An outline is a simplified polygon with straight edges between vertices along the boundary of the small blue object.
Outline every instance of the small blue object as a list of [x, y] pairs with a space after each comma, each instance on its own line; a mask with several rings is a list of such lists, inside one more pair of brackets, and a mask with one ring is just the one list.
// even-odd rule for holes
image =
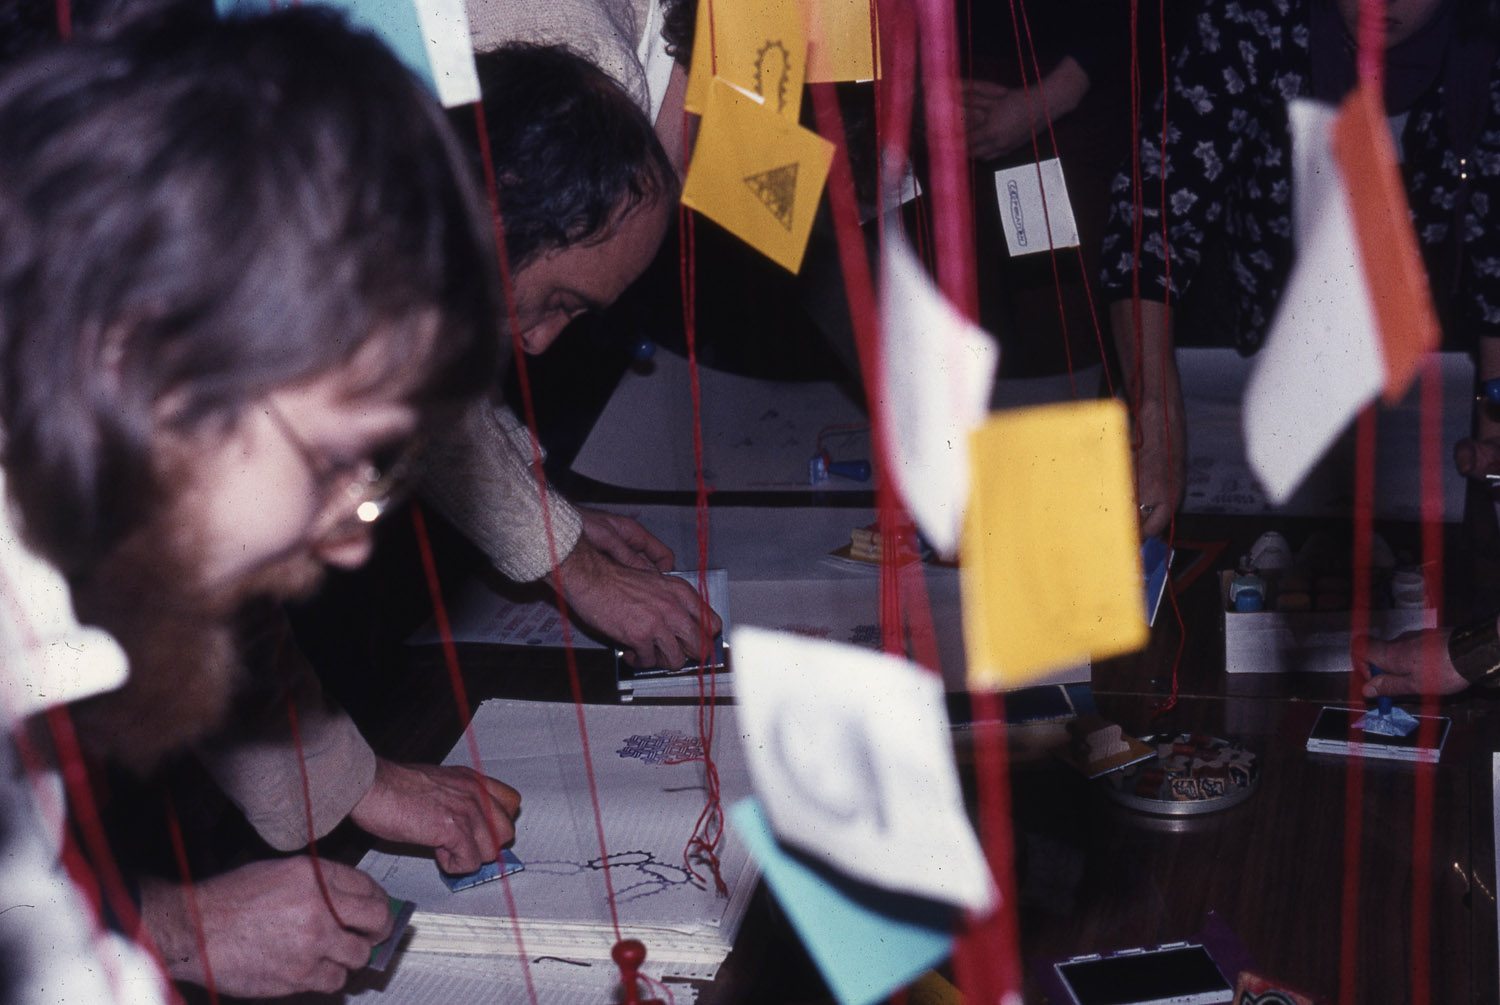
[[457, 892], [507, 876], [524, 869], [523, 863], [508, 849], [502, 849], [500, 859], [483, 864], [478, 870], [467, 874], [455, 875], [438, 870], [442, 879], [452, 892]]
[[856, 481], [869, 481], [871, 474], [871, 466], [868, 460], [853, 460], [849, 461], [833, 462], [828, 464], [827, 468], [829, 475], [836, 475]]
[[643, 338], [632, 347], [632, 359], [636, 362], [644, 363], [650, 361], [654, 356], [656, 349], [656, 344], [649, 339]]
[[1484, 382], [1481, 389], [1482, 396], [1491, 403], [1500, 404], [1500, 378], [1493, 378]]
[[728, 817], [761, 869], [764, 878], [838, 1001], [847, 1005], [875, 1005], [943, 960], [951, 952], [957, 917], [932, 910], [929, 903], [846, 879], [803, 856], [790, 854], [775, 837], [757, 801], [748, 797], [734, 806]]
[[808, 470], [809, 484], [818, 484], [827, 480], [829, 469], [830, 457], [826, 452], [820, 451], [810, 458], [808, 464]]
[[[1387, 695], [1380, 695], [1377, 699], [1377, 707], [1378, 713], [1382, 716], [1389, 716], [1393, 708], [1393, 699]], [[1384, 674], [1383, 668], [1373, 664], [1369, 664], [1371, 678]]]
[[[1356, 728], [1376, 735], [1398, 737], [1407, 736], [1420, 725], [1417, 719], [1403, 709], [1395, 707], [1390, 696], [1378, 696], [1376, 711], [1368, 712], [1355, 723]], [[1370, 663], [1371, 677], [1385, 673], [1382, 669]]]
[[394, 897], [388, 897], [388, 904], [393, 920], [391, 933], [385, 940], [372, 946], [367, 967], [381, 973], [387, 969], [406, 930], [417, 906], [413, 902]]
[[1253, 571], [1241, 571], [1233, 577], [1229, 591], [1229, 598], [1236, 612], [1259, 612], [1264, 610], [1264, 580]]

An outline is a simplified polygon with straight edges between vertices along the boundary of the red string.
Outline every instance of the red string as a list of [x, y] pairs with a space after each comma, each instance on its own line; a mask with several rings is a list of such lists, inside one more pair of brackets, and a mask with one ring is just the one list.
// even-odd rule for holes
[[66, 41], [71, 39], [73, 31], [71, 0], [56, 0], [55, 4], [56, 22], [57, 28], [60, 38]]
[[178, 815], [172, 798], [167, 793], [164, 797], [172, 849], [182, 883], [184, 895], [192, 922], [198, 952], [202, 963], [205, 980], [205, 987], [209, 1001], [215, 1005], [219, 1001], [203, 924]]
[[482, 103], [476, 101], [474, 108], [486, 189], [490, 205], [502, 287], [506, 301], [513, 355], [532, 452], [532, 469], [538, 487], [550, 562], [553, 572], [564, 643], [565, 663], [577, 720], [597, 839], [601, 855], [601, 867], [611, 920], [617, 942], [621, 936], [618, 912], [583, 706], [581, 683], [572, 638], [572, 628], [552, 514], [550, 498], [537, 431], [535, 408], [524, 354], [519, 338], [519, 326], [513, 281], [507, 257], [499, 195]]
[[[1084, 288], [1084, 297], [1089, 313], [1101, 361], [1107, 360], [1109, 355], [1105, 347], [1103, 328], [1096, 307], [1093, 285], [1080, 243], [1074, 249]], [[1052, 151], [1056, 154], [1059, 148], [1042, 81], [1041, 70], [1024, 4], [1019, 8], [1033, 71], [1037, 77], [1044, 119]], [[1073, 369], [1070, 344], [1067, 338], [1067, 323], [1063, 304], [1061, 283], [1054, 252], [1053, 259], [1054, 281], [1057, 287], [1059, 312], [1063, 327], [1064, 345], [1070, 377]], [[1108, 395], [1113, 398], [1115, 391], [1109, 366], [1105, 365], [1103, 369]], [[1033, 145], [1035, 158], [1040, 162], [1040, 152], [1036, 149], [1037, 137], [1033, 129]], [[1051, 240], [1050, 220], [1048, 224], [1049, 244]], [[1024, 62], [1024, 57], [1020, 56], [1018, 36], [1018, 58]], [[1077, 391], [1075, 386], [1072, 392], [1077, 399]], [[1013, 11], [1017, 0], [1011, 0]], [[1047, 211], [1044, 200], [1044, 217]], [[1022, 77], [1025, 84], [1024, 67]]]
[[[1000, 988], [1019, 995], [1020, 973], [1013, 909], [1008, 781], [1005, 775], [1003, 741], [997, 730], [982, 743], [980, 809], [989, 860], [1002, 890], [1003, 908], [988, 920], [974, 924], [960, 941], [960, 955], [975, 966], [965, 967], [964, 991], [975, 1001], [997, 1001]], [[819, 132], [835, 146], [828, 188], [849, 309], [868, 399], [876, 402], [885, 383], [873, 286], [853, 200], [847, 146], [834, 92], [826, 84], [810, 87]], [[966, 152], [950, 100], [947, 108], [933, 108], [934, 93], [952, 98], [956, 76], [940, 45], [929, 39], [923, 62], [928, 71], [929, 148], [934, 150], [934, 194], [940, 239], [946, 255], [938, 264], [948, 298], [974, 314], [971, 244], [964, 235], [964, 166], [953, 154]], [[895, 546], [882, 555], [882, 638], [887, 651], [901, 651], [901, 586], [894, 566]], [[895, 544], [899, 506], [883, 464], [877, 470], [877, 501], [883, 538]], [[913, 25], [894, 11], [882, 21], [891, 28], [888, 44], [893, 60], [900, 60], [915, 43]], [[952, 19], [930, 2], [922, 20], [951, 41]], [[888, 457], [882, 423], [872, 425], [872, 443], [877, 457]], [[981, 712], [998, 704], [998, 696], [977, 697]], [[923, 585], [911, 576], [909, 596], [915, 597]], [[946, 87], [930, 78], [946, 75]], [[935, 644], [927, 655], [935, 664]]]
[[[420, 505], [413, 504], [411, 508], [413, 526], [430, 598], [433, 605], [435, 621], [455, 702], [462, 722], [471, 762], [476, 771], [483, 771], [483, 763], [473, 729], [472, 718], [448, 615], [441, 588], [432, 547]], [[531, 1005], [537, 1005], [538, 998], [529, 969], [529, 964], [509, 875], [502, 871], [500, 879], [508, 913], [513, 923], [517, 955]], [[481, 805], [486, 806], [486, 818], [492, 840], [498, 841], [498, 825], [492, 800], [481, 790]], [[476, 783], [483, 788], [483, 782], [476, 778]]]
[[1018, 13], [1016, 0], [1010, 0], [1013, 32], [1015, 38], [1017, 57], [1027, 114], [1038, 190], [1044, 193], [1042, 204], [1044, 226], [1048, 240], [1048, 259], [1052, 271], [1065, 359], [1071, 395], [1074, 400], [1078, 399], [1061, 278], [1051, 225], [1049, 201], [1045, 196], [1045, 184], [1042, 174], [1042, 157], [1031, 96], [1031, 90], [1027, 68], [1027, 56], [1022, 44], [1022, 32], [1024, 28], [1027, 46], [1030, 50], [1031, 72], [1035, 74], [1042, 113], [1055, 157], [1058, 149], [1046, 98], [1041, 71], [1023, 4]]
[[[86, 763], [67, 707], [59, 704], [41, 714], [48, 730], [60, 777], [73, 808], [72, 818], [89, 849], [87, 860], [66, 825], [68, 807], [54, 797], [54, 790], [42, 781], [47, 775], [46, 759], [8, 707], [4, 709], [6, 722], [17, 724], [9, 731], [19, 762], [28, 777], [39, 814], [50, 817], [64, 835], [60, 857], [74, 885], [92, 908], [93, 937], [96, 942], [102, 926], [100, 920], [106, 896], [115, 915], [128, 933], [157, 966], [165, 996], [173, 1002], [182, 1000], [172, 987], [164, 959], [143, 924], [114, 859], [94, 797]], [[27, 613], [18, 603], [21, 593], [0, 568], [0, 601], [8, 606], [25, 650], [40, 651], [43, 647]], [[117, 964], [107, 955], [100, 959], [107, 980], [119, 998], [119, 976]]]
[[[704, 474], [700, 376], [696, 348], [696, 276], [694, 248], [695, 226], [691, 210], [679, 205], [679, 263], [692, 412], [692, 431], [696, 498], [695, 522], [698, 564], [699, 625], [708, 625], [710, 617], [707, 582], [708, 540], [708, 489]], [[718, 770], [712, 756], [716, 711], [717, 677], [708, 669], [713, 642], [706, 631], [700, 639], [697, 722], [700, 742], [700, 758], [704, 767], [706, 799], [683, 850], [684, 866], [693, 877], [701, 879], [694, 863], [695, 856], [706, 864], [717, 892], [727, 894], [717, 850], [723, 835], [724, 822]]]
[[[1344, 868], [1340, 909], [1339, 1002], [1343, 1005], [1352, 1005], [1357, 1000], [1359, 907], [1364, 771], [1364, 758], [1352, 755], [1347, 759], [1344, 822]], [[1370, 599], [1369, 595], [1375, 459], [1375, 416], [1373, 406], [1368, 406], [1360, 412], [1356, 423], [1351, 581], [1361, 587], [1353, 590], [1350, 630], [1356, 653], [1361, 651], [1370, 626]], [[1356, 708], [1363, 705], [1358, 676], [1351, 673], [1349, 684], [1349, 705]]]
[[296, 754], [301, 784], [308, 840], [308, 852], [318, 887], [328, 909], [337, 924], [342, 928], [347, 928], [333, 902], [316, 847], [316, 830], [311, 798], [310, 783], [301, 735], [298, 715], [294, 699], [289, 695], [286, 704], [288, 722]]
[[[1443, 498], [1442, 474], [1445, 463], [1442, 428], [1442, 381], [1440, 361], [1435, 354], [1427, 354], [1421, 383], [1422, 551], [1431, 605], [1436, 610], [1444, 610]], [[1414, 1005], [1427, 1005], [1431, 996], [1431, 928], [1433, 838], [1436, 764], [1418, 763], [1416, 767], [1413, 830], [1412, 866], [1413, 870], [1411, 961]], [[1417, 743], [1430, 748], [1437, 746], [1438, 695], [1430, 694], [1423, 697]], [[1426, 634], [1421, 659], [1428, 667], [1445, 658], [1442, 641], [1436, 632]]]

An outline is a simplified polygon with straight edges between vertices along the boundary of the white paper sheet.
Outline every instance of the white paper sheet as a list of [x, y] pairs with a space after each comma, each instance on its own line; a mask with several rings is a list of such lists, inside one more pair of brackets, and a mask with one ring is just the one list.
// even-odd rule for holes
[[1377, 395], [1384, 382], [1384, 366], [1368, 287], [1357, 249], [1349, 205], [1329, 144], [1336, 108], [1307, 100], [1295, 100], [1288, 105], [1293, 142], [1294, 229], [1298, 254], [1269, 332], [1247, 386], [1244, 407], [1245, 434], [1248, 460], [1274, 503], [1284, 502], [1360, 409]]
[[478, 102], [481, 96], [474, 58], [466, 7], [463, 0], [418, 0], [416, 8], [426, 47], [426, 51], [441, 103], [449, 109]]
[[742, 627], [733, 635], [738, 681], [737, 699], [754, 787], [778, 836], [850, 876], [876, 886], [983, 912], [993, 905], [996, 893], [977, 839], [968, 821], [959, 787], [940, 680], [908, 661], [881, 653], [787, 634]]
[[[705, 801], [701, 763], [671, 763], [700, 752], [696, 707], [585, 706], [593, 769], [615, 896], [622, 926], [659, 926], [728, 948], [753, 882], [753, 870], [742, 848], [730, 837], [721, 847], [722, 874], [732, 893], [724, 899], [685, 869], [682, 852]], [[528, 922], [583, 922], [602, 926], [592, 948], [579, 946], [580, 955], [607, 954], [613, 942], [599, 844], [574, 704], [499, 700], [484, 702], [475, 713], [473, 726], [486, 773], [515, 785], [524, 799], [513, 850], [526, 866], [509, 880], [524, 938]], [[424, 913], [510, 918], [500, 880], [452, 894], [442, 882], [430, 856], [402, 855], [376, 849], [359, 864], [391, 894], [418, 903], [413, 929], [419, 939]], [[713, 751], [726, 804], [749, 791], [733, 710], [720, 708]], [[444, 763], [469, 764], [468, 745], [461, 741]], [[502, 941], [496, 952], [515, 951]]]
[[[1188, 445], [1187, 494], [1183, 510], [1190, 513], [1281, 514], [1308, 516], [1347, 515], [1352, 505], [1355, 436], [1351, 425], [1283, 503], [1274, 503], [1248, 465], [1240, 403], [1252, 363], [1231, 349], [1187, 348], [1176, 351], [1187, 411]], [[1396, 407], [1377, 406], [1375, 513], [1377, 519], [1421, 520], [1420, 439], [1420, 388], [1415, 386]], [[1445, 455], [1441, 470], [1444, 522], [1458, 522], [1462, 517], [1465, 483], [1445, 457], [1453, 443], [1468, 435], [1474, 364], [1466, 352], [1438, 353], [1443, 389], [1442, 442]]]
[[1052, 159], [997, 171], [994, 175], [1003, 229], [1011, 256], [1077, 246], [1079, 242], [1076, 224], [1059, 159]]
[[[843, 430], [834, 427], [866, 427], [868, 419], [836, 384], [825, 382], [785, 382], [756, 379], [699, 367], [705, 480], [719, 491], [805, 491], [810, 487], [808, 465], [817, 448], [819, 431], [828, 431], [824, 441], [835, 461], [871, 460], [868, 433], [861, 429]], [[655, 354], [651, 374], [626, 373], [572, 464], [574, 472], [610, 485], [643, 490], [691, 491], [696, 488], [690, 375], [686, 359], [661, 349]], [[834, 476], [817, 486], [824, 491], [873, 491], [874, 480], [860, 482]]]
[[889, 453], [889, 470], [910, 514], [932, 547], [945, 558], [955, 557], [969, 489], [968, 436], [986, 417], [999, 358], [998, 345], [981, 329], [967, 320], [945, 300], [899, 234], [892, 232], [886, 237], [881, 296], [881, 338], [884, 351], [884, 392], [879, 405]]

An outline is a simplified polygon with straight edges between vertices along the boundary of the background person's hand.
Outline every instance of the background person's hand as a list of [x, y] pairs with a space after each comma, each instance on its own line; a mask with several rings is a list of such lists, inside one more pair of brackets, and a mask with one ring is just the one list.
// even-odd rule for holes
[[209, 967], [218, 993], [251, 998], [277, 997], [307, 991], [333, 993], [343, 987], [350, 971], [366, 967], [372, 947], [390, 934], [393, 921], [387, 895], [374, 880], [359, 870], [324, 859], [319, 862], [339, 925], [320, 891], [310, 857], [302, 856], [253, 863], [193, 885], [209, 966], [200, 955], [196, 926], [182, 886], [154, 880], [142, 883], [142, 914], [148, 932], [160, 948], [172, 978], [205, 985]]
[[433, 848], [438, 865], [447, 873], [468, 874], [498, 857], [500, 849], [514, 839], [514, 821], [520, 809], [521, 796], [514, 788], [468, 767], [396, 763], [377, 758], [376, 775], [370, 789], [350, 813], [350, 818], [368, 833], [387, 840]]
[[1142, 405], [1137, 412], [1133, 432], [1135, 479], [1142, 537], [1164, 534], [1186, 495], [1186, 427], [1181, 399], [1177, 397], [1165, 407]]
[[[1367, 639], [1363, 661], [1356, 661], [1356, 671], [1366, 678], [1361, 692], [1368, 700], [1383, 696], [1424, 695], [1444, 695], [1457, 693], [1468, 687], [1469, 683], [1454, 667], [1448, 654], [1448, 642], [1452, 628], [1438, 628], [1404, 633], [1393, 640]], [[1378, 666], [1384, 673], [1372, 676], [1369, 665]]]
[[988, 160], [1000, 157], [1032, 141], [1032, 123], [1025, 93], [1019, 89], [1013, 90], [1001, 84], [982, 80], [972, 80], [964, 88], [964, 118], [969, 136], [971, 156], [977, 160]]
[[1454, 463], [1459, 474], [1466, 478], [1483, 481], [1487, 475], [1500, 475], [1500, 440], [1484, 438], [1465, 438], [1456, 443], [1454, 449]]

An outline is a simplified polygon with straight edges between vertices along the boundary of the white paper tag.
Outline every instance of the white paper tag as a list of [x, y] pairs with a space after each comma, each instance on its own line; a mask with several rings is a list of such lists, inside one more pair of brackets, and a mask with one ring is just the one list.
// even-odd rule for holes
[[480, 101], [480, 92], [475, 65], [466, 8], [462, 0], [417, 0], [416, 6], [418, 18], [425, 39], [426, 51], [439, 99], [445, 107], [452, 108]]
[[924, 268], [897, 233], [887, 234], [882, 275], [881, 339], [885, 354], [884, 393], [877, 404], [887, 429], [888, 468], [908, 509], [929, 543], [944, 557], [956, 556], [969, 487], [968, 437], [986, 418], [1000, 351], [989, 335], [963, 317], [932, 284]]
[[[1011, 256], [1076, 246], [1079, 242], [1076, 224], [1067, 193], [1060, 161], [1053, 159], [996, 171], [994, 175], [999, 204], [999, 213]], [[1046, 194], [1044, 207], [1043, 186]]]
[[984, 912], [994, 904], [997, 895], [977, 838], [965, 813], [950, 741], [941, 679], [904, 659], [841, 644], [742, 625], [733, 632], [737, 697], [753, 785], [778, 837], [862, 882]]

